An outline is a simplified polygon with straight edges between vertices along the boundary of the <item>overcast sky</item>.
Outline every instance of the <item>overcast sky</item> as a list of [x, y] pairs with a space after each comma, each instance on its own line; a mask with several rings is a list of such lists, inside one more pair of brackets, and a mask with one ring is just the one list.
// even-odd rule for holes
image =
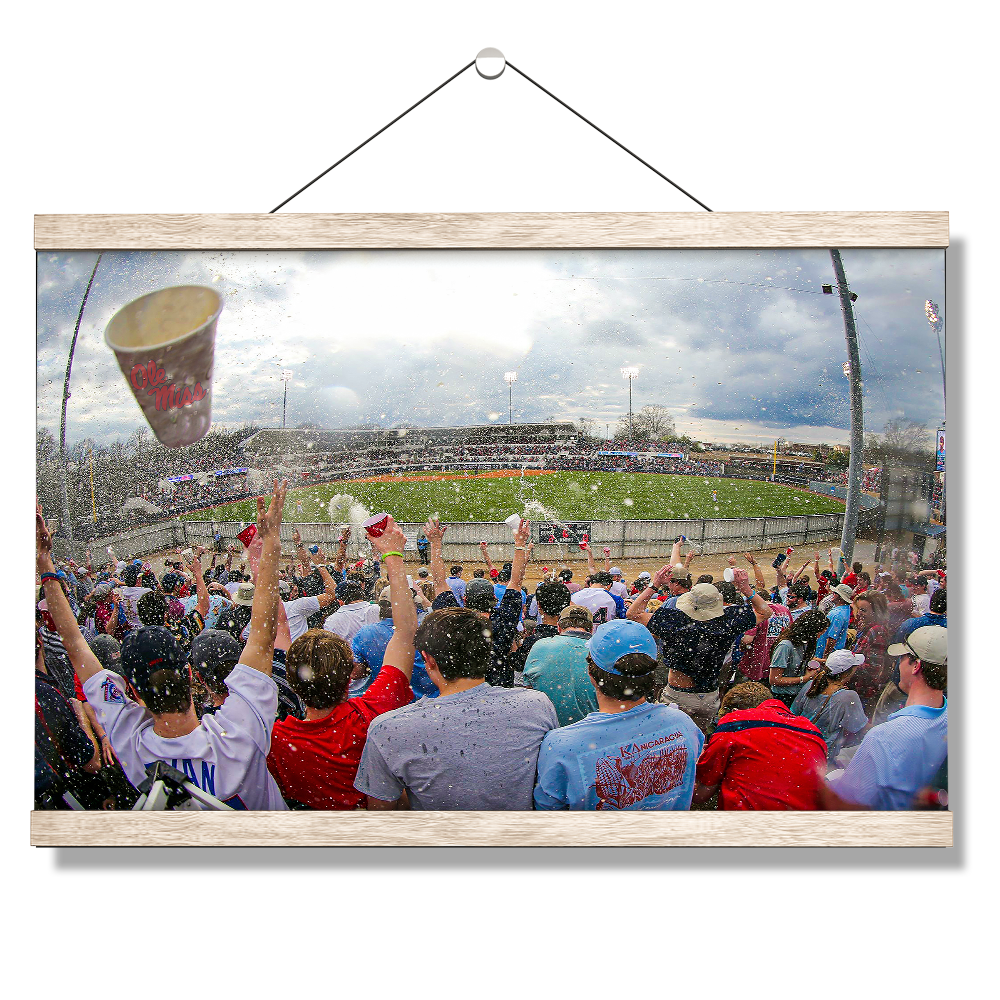
[[[106, 252], [86, 307], [74, 361], [67, 441], [91, 437], [105, 444], [145, 423], [102, 333], [115, 310], [144, 293], [175, 284], [212, 284], [226, 300], [217, 330], [213, 417], [216, 424], [281, 426], [281, 368], [294, 372], [288, 391], [288, 426], [307, 421], [331, 428], [361, 423], [449, 426], [508, 420], [508, 393], [502, 374], [515, 369], [514, 420], [595, 418], [602, 432], [628, 411], [628, 386], [619, 368], [634, 365], [633, 408], [659, 403], [671, 410], [679, 431], [704, 440], [846, 442], [849, 436], [849, 384], [842, 371], [846, 350], [839, 296], [822, 295], [820, 285], [834, 281], [830, 256], [826, 250], [378, 251]], [[943, 250], [847, 250], [842, 254], [858, 317], [867, 430], [880, 430], [891, 417], [913, 418], [933, 429], [943, 417], [939, 350], [923, 309], [929, 297], [945, 312]], [[95, 253], [39, 254], [38, 259], [38, 423], [57, 435], [66, 355]]]

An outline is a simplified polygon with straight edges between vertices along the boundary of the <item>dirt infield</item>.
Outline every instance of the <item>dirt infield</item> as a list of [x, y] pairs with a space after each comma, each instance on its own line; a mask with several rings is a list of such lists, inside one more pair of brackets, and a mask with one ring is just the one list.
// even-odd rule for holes
[[478, 473], [461, 472], [453, 473], [432, 473], [413, 475], [399, 475], [387, 474], [371, 477], [342, 480], [343, 484], [362, 483], [398, 483], [503, 478], [554, 474], [558, 470], [540, 469], [499, 469]]

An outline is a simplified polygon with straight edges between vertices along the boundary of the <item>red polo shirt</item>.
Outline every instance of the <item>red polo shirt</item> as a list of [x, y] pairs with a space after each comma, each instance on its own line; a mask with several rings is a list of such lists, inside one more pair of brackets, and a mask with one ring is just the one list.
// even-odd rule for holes
[[283, 795], [314, 809], [337, 810], [365, 808], [367, 798], [353, 787], [370, 724], [381, 714], [408, 704], [414, 698], [410, 683], [402, 672], [393, 666], [383, 665], [371, 687], [363, 694], [339, 704], [323, 719], [307, 721], [290, 716], [274, 724], [268, 767]]
[[819, 729], [804, 717], [793, 715], [780, 700], [771, 698], [752, 710], [733, 711], [723, 715], [715, 733], [707, 740], [697, 766], [697, 782], [707, 786], [720, 785], [719, 809], [792, 810], [813, 810], [818, 808], [818, 791], [826, 771], [827, 747]]

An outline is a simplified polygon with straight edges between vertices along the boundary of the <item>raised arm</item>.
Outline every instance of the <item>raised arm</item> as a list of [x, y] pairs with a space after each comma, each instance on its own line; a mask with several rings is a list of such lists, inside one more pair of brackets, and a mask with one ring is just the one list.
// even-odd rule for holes
[[350, 527], [345, 527], [342, 532], [338, 544], [338, 550], [334, 565], [335, 570], [338, 574], [343, 573], [347, 562], [347, 546], [350, 536]]
[[652, 613], [645, 611], [649, 601], [658, 590], [667, 583], [672, 569], [672, 565], [665, 565], [655, 573], [649, 585], [635, 597], [626, 614], [627, 619], [646, 625], [652, 617]]
[[605, 572], [609, 572], [611, 568], [611, 562], [610, 553], [611, 551], [609, 547], [603, 547], [604, 563], [605, 561], [604, 570]]
[[516, 591], [521, 591], [528, 554], [527, 546], [530, 535], [530, 522], [522, 519], [519, 523], [519, 527], [515, 532], [515, 548], [512, 562], [511, 577], [508, 587]]
[[48, 610], [54, 622], [67, 654], [81, 682], [84, 682], [103, 668], [84, 638], [58, 578], [51, 558], [52, 540], [39, 505], [36, 509], [36, 565], [42, 584]]
[[588, 542], [581, 542], [580, 547], [586, 554], [588, 562], [588, 571], [591, 576], [596, 572], [596, 565], [592, 551]]
[[798, 571], [794, 574], [789, 583], [789, 585], [793, 585], [801, 576], [808, 567], [810, 562], [807, 560]]
[[771, 614], [770, 607], [761, 595], [753, 590], [749, 583], [749, 576], [745, 570], [735, 569], [733, 582], [737, 590], [746, 597], [750, 598], [751, 602], [758, 624], [767, 621]]
[[322, 549], [320, 549], [316, 557], [317, 559], [316, 568], [324, 585], [324, 592], [317, 596], [320, 607], [324, 608], [330, 605], [335, 599], [336, 582], [326, 568], [326, 561]]
[[406, 542], [405, 534], [390, 516], [385, 530], [381, 536], [370, 539], [372, 547], [381, 555], [386, 576], [389, 582], [394, 631], [383, 658], [383, 663], [398, 668], [409, 680], [412, 676], [415, 656], [414, 638], [417, 627], [417, 614], [407, 580], [402, 555]]
[[203, 619], [208, 615], [210, 604], [208, 590], [205, 583], [200, 559], [202, 554], [207, 550], [199, 545], [189, 565], [194, 577], [197, 598], [196, 609]]
[[249, 637], [240, 659], [241, 663], [270, 676], [272, 672], [272, 664], [277, 625], [277, 607], [279, 595], [278, 580], [278, 564], [280, 557], [280, 526], [288, 481], [276, 482], [269, 507], [265, 511], [263, 498], [257, 497], [258, 532], [263, 541], [252, 606]]
[[428, 520], [424, 530], [430, 542], [430, 566], [431, 574], [434, 584], [436, 597], [451, 592], [447, 582], [443, 558], [443, 537], [447, 527], [442, 525], [435, 518]]
[[493, 571], [495, 567], [492, 563], [488, 551], [488, 543], [482, 540], [480, 547], [487, 570], [488, 575], [492, 576]]
[[678, 536], [678, 538], [673, 542], [670, 559], [670, 565], [673, 566], [680, 562], [680, 557], [682, 541], [683, 536]]
[[752, 553], [744, 553], [746, 560], [751, 564], [754, 573], [756, 589], [759, 593], [768, 594], [768, 588], [761, 567]]

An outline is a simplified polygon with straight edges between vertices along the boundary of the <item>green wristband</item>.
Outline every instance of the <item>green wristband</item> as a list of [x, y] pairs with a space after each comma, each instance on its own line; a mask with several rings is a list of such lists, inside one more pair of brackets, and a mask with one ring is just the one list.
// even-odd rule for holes
[[397, 556], [403, 559], [403, 553], [396, 551], [390, 551], [382, 554], [384, 558], [391, 556]]

